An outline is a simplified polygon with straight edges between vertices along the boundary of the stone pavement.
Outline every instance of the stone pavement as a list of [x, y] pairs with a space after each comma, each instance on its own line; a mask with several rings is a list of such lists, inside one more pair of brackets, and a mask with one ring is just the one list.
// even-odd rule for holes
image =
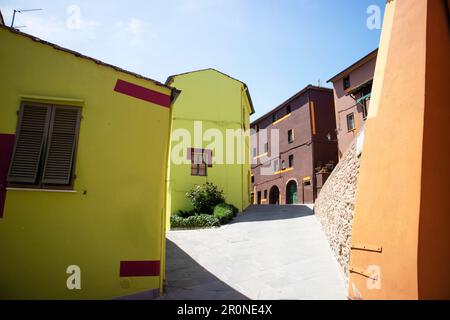
[[234, 222], [221, 228], [190, 231], [170, 231], [167, 236], [167, 260], [166, 293], [163, 299], [185, 299], [192, 300], [219, 299], [223, 300], [242, 299], [346, 299], [345, 287], [337, 264], [319, 224], [310, 207], [306, 206], [253, 206], [244, 214], [236, 218]]

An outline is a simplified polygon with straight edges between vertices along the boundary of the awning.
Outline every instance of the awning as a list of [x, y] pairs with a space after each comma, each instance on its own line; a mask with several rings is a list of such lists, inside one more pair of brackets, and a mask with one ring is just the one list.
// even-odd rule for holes
[[371, 93], [368, 94], [360, 98], [356, 101], [357, 104], [360, 103], [360, 102], [370, 98], [371, 97]]
[[352, 88], [350, 88], [346, 90], [348, 96], [349, 95], [356, 94], [360, 92], [366, 88], [372, 87], [373, 82], [373, 78], [372, 78], [359, 85]]

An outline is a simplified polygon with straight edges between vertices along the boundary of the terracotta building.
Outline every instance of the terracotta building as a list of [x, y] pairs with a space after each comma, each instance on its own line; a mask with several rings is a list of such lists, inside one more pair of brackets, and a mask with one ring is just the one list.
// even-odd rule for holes
[[377, 59], [378, 49], [376, 49], [341, 72], [329, 80], [334, 85], [334, 94], [336, 113], [336, 119], [339, 153], [339, 159], [345, 153], [361, 130], [366, 122], [371, 95], [376, 62]]
[[255, 130], [251, 140], [253, 161], [252, 168], [252, 203], [257, 204], [282, 204], [313, 203], [321, 187], [338, 160], [338, 153], [336, 135], [336, 126], [333, 95], [333, 90], [309, 85], [276, 108], [258, 119], [251, 124], [251, 128]]
[[450, 151], [450, 137], [448, 130], [450, 111], [448, 100], [450, 65], [450, 27], [449, 2], [442, 0], [414, 0], [404, 1], [395, 0], [387, 2], [373, 89], [373, 96], [367, 122], [358, 183], [352, 235], [349, 293], [351, 299], [450, 299], [450, 209], [449, 192], [450, 171], [445, 167]]

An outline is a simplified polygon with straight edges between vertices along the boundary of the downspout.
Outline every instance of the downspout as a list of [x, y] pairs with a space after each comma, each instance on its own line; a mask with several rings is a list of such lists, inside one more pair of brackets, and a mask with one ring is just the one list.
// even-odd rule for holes
[[[242, 211], [244, 211], [245, 202], [244, 198], [245, 192], [245, 182], [244, 184], [245, 175], [244, 170], [246, 166], [245, 167], [246, 156], [247, 156], [244, 152], [243, 159], [244, 159], [244, 163], [241, 168], [241, 177], [242, 181], [241, 186], [241, 195]], [[243, 97], [245, 92], [245, 88], [244, 91], [241, 86], [241, 101], [240, 105], [241, 121], [241, 129], [245, 130], [245, 125], [244, 112], [244, 102]], [[245, 136], [245, 132], [246, 131], [244, 131], [243, 141], [242, 142], [245, 150], [247, 149]]]
[[174, 104], [181, 92], [181, 90], [173, 89], [171, 93], [171, 105], [169, 111], [169, 120], [168, 137], [168, 141], [166, 149], [166, 171], [164, 185], [164, 205], [162, 214], [161, 229], [160, 266], [160, 279], [159, 283], [160, 295], [161, 297], [164, 293], [164, 287], [166, 259], [166, 233], [167, 215], [172, 213], [167, 213], [168, 207], [167, 203], [168, 197], [169, 177], [169, 165], [171, 157], [170, 152], [172, 128], [173, 110]]
[[308, 92], [308, 102], [310, 113], [311, 134], [311, 138], [312, 158], [312, 172], [311, 179], [313, 190], [313, 203], [315, 203], [316, 197], [316, 188], [315, 167], [315, 137], [313, 127], [313, 117], [312, 113], [313, 111], [311, 107], [311, 89], [309, 89]]

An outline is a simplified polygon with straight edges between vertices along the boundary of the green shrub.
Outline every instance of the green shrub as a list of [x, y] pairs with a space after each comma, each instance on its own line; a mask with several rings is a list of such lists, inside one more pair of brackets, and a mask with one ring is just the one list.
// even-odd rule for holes
[[191, 216], [187, 218], [183, 218], [176, 215], [171, 217], [171, 227], [174, 228], [193, 229], [198, 228], [202, 228], [219, 227], [220, 225], [219, 219], [211, 215], [201, 214], [199, 215]]
[[233, 218], [237, 215], [238, 209], [232, 205], [227, 204], [225, 203], [221, 203], [216, 206], [213, 213], [214, 217], [218, 218], [221, 224], [226, 224], [233, 220]]
[[200, 212], [206, 214], [212, 215], [214, 211], [215, 206], [221, 203], [225, 202], [223, 191], [218, 188], [218, 187], [211, 183], [208, 182], [202, 186], [198, 186], [193, 189], [186, 194], [191, 201], [195, 212]]
[[228, 205], [231, 207], [231, 208], [233, 212], [234, 216], [235, 218], [239, 212], [239, 209], [233, 205], [231, 204]]
[[178, 211], [175, 215], [182, 218], [188, 218], [192, 216], [195, 216], [196, 214], [197, 213], [193, 210], [189, 211], [185, 211], [182, 210]]

